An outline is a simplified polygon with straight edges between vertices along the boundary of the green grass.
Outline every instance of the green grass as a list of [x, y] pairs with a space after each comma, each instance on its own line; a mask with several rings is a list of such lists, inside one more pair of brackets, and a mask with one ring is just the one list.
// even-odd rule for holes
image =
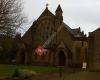
[[48, 79], [51, 80], [100, 80], [100, 72], [90, 72], [86, 71], [88, 72], [82, 71], [80, 72], [73, 73], [71, 74], [66, 74], [62, 76], [64, 77], [60, 78], [59, 77], [52, 79]]
[[[16, 69], [24, 69], [36, 72], [37, 73], [44, 73], [45, 74], [49, 72], [57, 72], [59, 68], [58, 67], [46, 66], [39, 66], [25, 65], [12, 65], [0, 64], [0, 77], [12, 75], [12, 74], [15, 70]], [[79, 71], [81, 72], [71, 73], [67, 74], [69, 73], [64, 73], [62, 79], [58, 77], [51, 77], [47, 80], [100, 80], [100, 72], [93, 72], [85, 71]]]
[[25, 65], [10, 65], [4, 64], [0, 64], [0, 77], [5, 76], [13, 75], [11, 74], [13, 73], [15, 69], [24, 69], [36, 72], [37, 73], [45, 73], [51, 72], [55, 71], [53, 72], [58, 71], [58, 68], [49, 66], [39, 66]]

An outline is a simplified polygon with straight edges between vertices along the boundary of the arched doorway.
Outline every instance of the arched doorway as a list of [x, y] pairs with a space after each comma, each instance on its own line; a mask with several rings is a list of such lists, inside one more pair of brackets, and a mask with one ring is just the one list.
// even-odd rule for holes
[[20, 63], [23, 64], [25, 63], [25, 52], [26, 51], [22, 50], [20, 56]]
[[66, 57], [63, 51], [59, 51], [58, 56], [58, 64], [61, 66], [65, 66], [66, 64]]

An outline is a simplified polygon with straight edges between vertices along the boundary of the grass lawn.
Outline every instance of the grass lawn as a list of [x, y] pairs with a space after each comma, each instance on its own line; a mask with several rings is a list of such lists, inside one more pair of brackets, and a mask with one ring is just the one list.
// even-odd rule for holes
[[4, 64], [0, 64], [0, 77], [12, 75], [12, 73], [13, 73], [15, 69], [24, 69], [36, 72], [37, 73], [45, 73], [52, 72], [55, 71], [53, 72], [58, 71], [58, 68], [49, 66], [39, 66], [25, 65], [10, 65]]
[[58, 78], [60, 77], [57, 78], [51, 79], [48, 80], [100, 80], [100, 72], [90, 72], [86, 71], [88, 72], [84, 71], [79, 71], [81, 72], [78, 72], [70, 74], [64, 74], [62, 78]]
[[[23, 69], [33, 71], [37, 73], [43, 73], [44, 75], [50, 72], [51, 72], [53, 73], [50, 73], [48, 79], [45, 80], [100, 80], [100, 72], [95, 72], [83, 71], [77, 72], [73, 73], [75, 72], [69, 73], [64, 72], [62, 78], [59, 78], [59, 75], [58, 77], [54, 77], [50, 74], [54, 73], [52, 72], [58, 72], [59, 67], [58, 69], [58, 67], [44, 66], [39, 66], [25, 65], [14, 65], [0, 64], [0, 77], [12, 75], [12, 73], [13, 73], [15, 69]], [[57, 73], [58, 75], [60, 74], [58, 73]]]

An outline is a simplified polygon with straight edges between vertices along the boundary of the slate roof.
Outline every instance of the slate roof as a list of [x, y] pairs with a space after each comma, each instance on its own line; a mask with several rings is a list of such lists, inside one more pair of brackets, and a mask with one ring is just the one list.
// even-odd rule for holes
[[81, 37], [85, 34], [84, 33], [80, 31], [80, 26], [79, 28], [71, 29], [67, 24], [63, 23], [63, 24], [71, 34], [75, 37]]
[[98, 28], [94, 31], [92, 32], [100, 31], [100, 27]]

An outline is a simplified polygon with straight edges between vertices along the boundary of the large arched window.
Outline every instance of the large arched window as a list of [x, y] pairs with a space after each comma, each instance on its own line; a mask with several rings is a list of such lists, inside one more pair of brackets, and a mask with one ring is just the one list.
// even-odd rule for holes
[[38, 39], [35, 41], [38, 41], [38, 43], [42, 44], [48, 40], [54, 32], [54, 25], [52, 24], [53, 23], [48, 20], [44, 21], [43, 21], [39, 24], [36, 32], [38, 32], [35, 34], [37, 34], [36, 38]]

